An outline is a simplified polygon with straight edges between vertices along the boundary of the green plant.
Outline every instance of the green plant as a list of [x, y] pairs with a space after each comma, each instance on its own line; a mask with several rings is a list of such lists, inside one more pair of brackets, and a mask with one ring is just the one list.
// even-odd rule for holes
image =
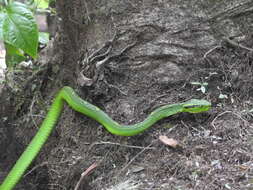
[[4, 42], [6, 50], [6, 61], [7, 67], [12, 67], [16, 64], [26, 59], [25, 55], [27, 54], [33, 58], [37, 58], [37, 54], [39, 34], [38, 29], [33, 13], [29, 7], [25, 4], [19, 2], [8, 0], [10, 1], [4, 0], [0, 0], [0, 39]]
[[199, 91], [200, 91], [204, 94], [205, 94], [207, 89], [208, 83], [206, 82], [191, 82], [192, 85], [195, 85], [200, 87], [196, 90]]
[[30, 0], [31, 3], [36, 5], [38, 8], [43, 9], [47, 9], [49, 5], [50, 1], [51, 0]]

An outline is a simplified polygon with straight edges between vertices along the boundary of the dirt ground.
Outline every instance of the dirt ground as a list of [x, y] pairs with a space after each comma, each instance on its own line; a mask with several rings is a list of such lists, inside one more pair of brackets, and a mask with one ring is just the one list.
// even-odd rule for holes
[[[126, 25], [118, 25], [119, 30], [115, 39], [113, 38], [115, 33], [101, 28], [106, 28], [106, 23], [101, 23], [99, 31], [94, 32], [95, 28], [89, 27], [88, 36], [96, 33], [99, 40], [87, 42], [90, 55], [102, 47], [99, 59], [95, 63], [108, 59], [102, 68], [98, 71], [91, 67], [82, 67], [87, 78], [97, 77], [95, 82], [91, 84], [89, 80], [76, 77], [77, 83], [76, 91], [80, 96], [104, 110], [114, 119], [120, 123], [129, 124], [140, 122], [153, 110], [161, 105], [184, 101], [192, 98], [205, 99], [213, 103], [210, 111], [198, 114], [183, 113], [161, 120], [151, 128], [139, 135], [131, 137], [121, 137], [112, 135], [96, 122], [74, 111], [66, 106], [56, 128], [37, 158], [15, 189], [38, 190], [65, 190], [74, 189], [77, 185], [81, 175], [87, 168], [97, 165], [81, 182], [79, 189], [86, 190], [253, 190], [253, 111], [253, 86], [253, 36], [249, 33], [233, 38], [223, 38], [219, 36], [214, 40], [205, 34], [206, 30], [206, 25], [196, 27], [191, 19], [191, 25], [183, 29], [176, 22], [178, 29], [167, 25], [162, 28], [156, 20], [150, 20], [151, 24], [143, 25], [141, 29], [122, 30]], [[65, 81], [57, 81], [56, 72], [57, 68], [39, 71], [33, 76], [36, 65], [31, 68], [23, 68], [23, 73], [11, 73], [8, 79], [13, 78], [9, 86], [16, 98], [16, 116], [12, 121], [10, 129], [0, 127], [0, 161], [0, 182], [34, 135], [45, 115], [54, 95], [60, 89], [51, 84], [56, 81], [57, 86], [65, 85]], [[180, 145], [176, 148], [172, 148], [163, 144], [158, 138], [162, 135], [175, 139]], [[154, 14], [155, 10], [146, 10], [144, 15], [145, 19]], [[202, 84], [202, 91], [198, 89], [201, 85], [192, 84], [194, 81]], [[109, 40], [104, 35], [114, 40], [108, 45]], [[84, 58], [80, 57], [79, 63], [84, 62]], [[103, 54], [109, 49], [109, 54]], [[223, 27], [221, 22], [218, 26]]]
[[[116, 82], [125, 81], [129, 78], [134, 79], [135, 83], [128, 83], [120, 89], [106, 86], [104, 91], [93, 90], [97, 92], [90, 101], [106, 110], [116, 120], [126, 124], [135, 123], [144, 119], [155, 107], [168, 103], [173, 103], [192, 98], [203, 98], [212, 102], [212, 109], [206, 113], [196, 114], [180, 114], [161, 121], [142, 134], [132, 137], [120, 137], [111, 135], [94, 121], [83, 116], [66, 107], [56, 129], [38, 158], [22, 180], [17, 189], [73, 189], [77, 182], [82, 172], [94, 163], [99, 164], [85, 180], [85, 184], [81, 189], [192, 189], [211, 190], [224, 189], [253, 189], [252, 157], [253, 139], [252, 113], [248, 111], [253, 108], [252, 95], [252, 62], [253, 58], [251, 52], [242, 48], [231, 46], [226, 42], [211, 52], [204, 58], [193, 64], [183, 63], [179, 66], [167, 61], [153, 69], [143, 71], [143, 76], [136, 74], [136, 68], [127, 68], [128, 75], [121, 76], [115, 71], [105, 76], [108, 81], [117, 78]], [[9, 159], [12, 154], [11, 163], [15, 160], [33, 135], [29, 135], [24, 138], [22, 134], [31, 134], [32, 128], [26, 127], [19, 127], [16, 131], [17, 142], [20, 148], [15, 147], [9, 148], [8, 154], [4, 156], [4, 160]], [[35, 109], [22, 117], [18, 122], [39, 126], [40, 121], [37, 117], [43, 117], [45, 110], [33, 105]], [[176, 140], [181, 144], [179, 148], [171, 148], [161, 143], [158, 139], [160, 135], [165, 135]], [[188, 82], [207, 82], [206, 93], [196, 90], [200, 87], [192, 85]], [[39, 102], [41, 94], [31, 100], [34, 104]], [[219, 98], [220, 94], [227, 95], [227, 98]], [[5, 165], [1, 165], [2, 171], [6, 171]], [[130, 94], [127, 98], [121, 91]], [[18, 154], [13, 157], [13, 152]], [[29, 109], [34, 109], [31, 105]]]

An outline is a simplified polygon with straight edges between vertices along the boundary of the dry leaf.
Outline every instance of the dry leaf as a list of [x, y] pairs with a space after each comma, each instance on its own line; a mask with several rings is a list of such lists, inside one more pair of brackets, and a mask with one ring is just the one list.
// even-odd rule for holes
[[178, 146], [179, 146], [178, 140], [177, 142], [176, 140], [172, 138], [168, 138], [167, 136], [159, 136], [159, 140], [164, 143], [164, 144], [169, 146], [175, 148]]

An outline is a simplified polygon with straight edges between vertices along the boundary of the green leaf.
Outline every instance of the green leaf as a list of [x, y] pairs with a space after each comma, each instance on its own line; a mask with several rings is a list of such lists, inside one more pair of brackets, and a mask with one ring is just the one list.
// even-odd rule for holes
[[25, 60], [27, 58], [22, 54], [24, 53], [15, 47], [7, 43], [5, 43], [6, 54], [5, 58], [6, 60], [6, 64], [8, 68], [15, 67], [15, 65], [16, 65], [21, 62]]
[[18, 2], [14, 2], [9, 4], [6, 8], [6, 13], [3, 22], [2, 31], [3, 29], [3, 37], [4, 41], [8, 43], [17, 48], [21, 49], [32, 57], [35, 58], [37, 57], [38, 39], [38, 30], [37, 25], [32, 12], [30, 10], [26, 5]]
[[49, 41], [49, 33], [45, 32], [39, 32], [39, 42], [42, 44], [47, 44]]
[[7, 52], [7, 54], [12, 55], [17, 55], [21, 56], [25, 58], [24, 53], [19, 49], [7, 43], [3, 44], [5, 45], [5, 48]]
[[36, 4], [38, 8], [44, 9], [48, 8], [49, 4], [49, 0], [34, 0], [34, 1]]

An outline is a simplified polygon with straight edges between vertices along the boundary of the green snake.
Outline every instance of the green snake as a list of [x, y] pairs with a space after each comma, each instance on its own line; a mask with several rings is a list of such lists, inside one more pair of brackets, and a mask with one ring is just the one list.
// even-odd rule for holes
[[183, 112], [196, 113], [206, 111], [210, 109], [211, 105], [207, 100], [201, 100], [193, 99], [182, 103], [166, 105], [156, 109], [143, 121], [136, 124], [130, 125], [121, 125], [115, 121], [110, 117], [103, 111], [97, 107], [80, 98], [71, 87], [65, 86], [59, 92], [55, 98], [48, 112], [46, 117], [42, 123], [38, 131], [30, 143], [17, 161], [14, 166], [9, 173], [0, 186], [0, 190], [12, 190], [18, 182], [22, 177], [24, 173], [39, 152], [51, 133], [58, 120], [63, 109], [64, 103], [65, 101], [74, 110], [83, 114], [95, 120], [99, 123], [103, 125], [109, 132], [116, 135], [125, 136], [132, 136], [138, 134], [142, 132], [151, 126], [159, 120], [172, 115]]

